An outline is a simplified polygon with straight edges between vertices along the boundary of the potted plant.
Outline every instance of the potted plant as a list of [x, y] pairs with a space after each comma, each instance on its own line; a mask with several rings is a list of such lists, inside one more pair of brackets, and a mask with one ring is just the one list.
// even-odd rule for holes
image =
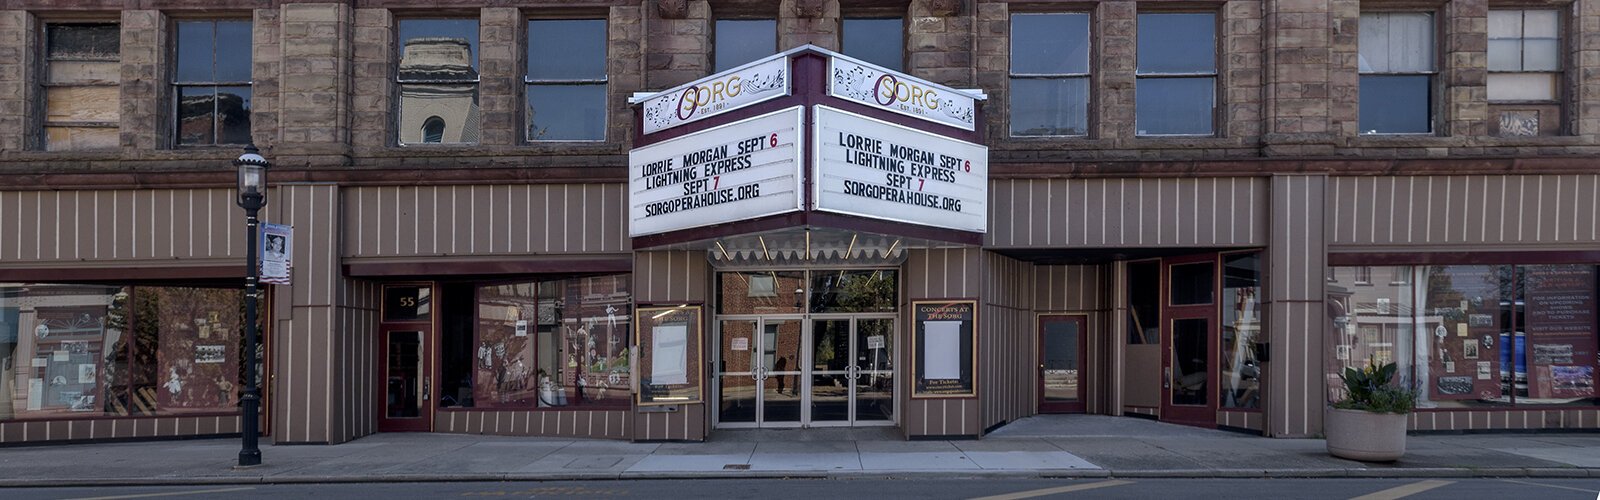
[[1372, 359], [1363, 368], [1347, 367], [1341, 375], [1347, 394], [1345, 398], [1332, 404], [1326, 411], [1324, 425], [1327, 449], [1333, 456], [1362, 461], [1395, 461], [1404, 455], [1406, 446], [1407, 415], [1415, 408], [1416, 392], [1391, 383], [1398, 368], [1394, 363], [1378, 364]]

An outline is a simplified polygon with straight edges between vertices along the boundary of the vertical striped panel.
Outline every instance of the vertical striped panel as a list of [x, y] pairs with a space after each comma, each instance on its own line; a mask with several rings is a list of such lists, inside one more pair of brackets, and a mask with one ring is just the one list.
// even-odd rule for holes
[[612, 439], [625, 439], [630, 437], [630, 412], [626, 410], [447, 410], [435, 412], [435, 431], [445, 433], [591, 438]]
[[233, 189], [157, 189], [144, 190], [0, 191], [0, 234], [9, 235], [0, 245], [0, 264], [15, 263], [42, 264], [56, 262], [79, 264], [117, 261], [154, 260], [166, 263], [242, 258], [242, 242], [235, 243], [234, 234], [241, 232], [243, 214], [233, 202], [235, 198]]
[[1127, 299], [1127, 261], [1115, 261], [1111, 266], [1109, 291], [1111, 308], [1107, 328], [1110, 334], [1107, 340], [1108, 362], [1105, 371], [1109, 378], [1107, 386], [1106, 413], [1113, 415], [1122, 415], [1126, 399], [1126, 376], [1123, 369], [1127, 364], [1127, 351], [1128, 323], [1125, 319], [1129, 313]]
[[1216, 423], [1220, 426], [1257, 430], [1258, 431], [1263, 430], [1263, 413], [1259, 412], [1229, 411], [1218, 411]]
[[1076, 312], [1102, 310], [1105, 303], [1103, 274], [1106, 266], [1096, 265], [1040, 265], [1035, 268], [1034, 273], [1037, 277], [1035, 283], [1034, 297], [1036, 309], [1040, 311], [1067, 311]]
[[80, 441], [114, 439], [130, 439], [211, 436], [223, 436], [240, 433], [239, 416], [161, 416], [87, 419], [79, 420], [20, 420], [0, 421], [0, 445], [60, 441]]
[[[985, 263], [982, 249], [964, 248], [920, 249], [908, 250], [904, 267], [906, 303], [904, 321], [907, 326], [912, 324], [909, 302], [913, 300], [947, 298], [978, 298], [983, 288]], [[980, 364], [977, 368], [979, 399], [910, 399], [910, 390], [904, 391], [901, 397], [902, 427], [908, 437], [949, 435], [976, 436], [982, 432], [980, 402], [985, 395], [982, 389], [985, 383], [982, 364], [985, 354], [983, 344], [980, 340], [978, 356]], [[980, 307], [978, 322], [980, 339], [989, 335], [984, 326], [987, 320], [985, 312]], [[911, 345], [911, 328], [902, 329], [902, 345]], [[909, 366], [907, 350], [902, 350], [902, 366]]]
[[[709, 300], [711, 271], [705, 251], [642, 251], [634, 253], [633, 293], [635, 301], [640, 304], [689, 303], [704, 303]], [[630, 413], [629, 438], [635, 440], [666, 440], [703, 441], [709, 422], [705, 405], [714, 404], [712, 394], [702, 394], [704, 403], [678, 406], [680, 411], [668, 413]], [[710, 311], [708, 307], [702, 327], [709, 340]], [[708, 374], [702, 373], [703, 384], [708, 392], [711, 386]], [[711, 356], [711, 348], [708, 342], [702, 349], [702, 356]]]
[[1600, 241], [1600, 175], [1502, 175], [1498, 176], [1437, 176], [1333, 177], [1328, 180], [1328, 222], [1331, 233], [1330, 246], [1478, 244], [1534, 244], [1554, 246], [1587, 246]]
[[1272, 178], [1271, 242], [1268, 246], [1267, 303], [1271, 360], [1268, 364], [1266, 426], [1270, 435], [1282, 437], [1305, 437], [1320, 434], [1324, 400], [1322, 368], [1325, 339], [1324, 283], [1327, 239], [1324, 208], [1327, 178], [1320, 176], [1280, 175]]
[[991, 221], [984, 245], [991, 248], [1100, 247], [1136, 246], [1141, 247], [1245, 247], [1266, 245], [1267, 180], [1260, 178], [1211, 177], [1202, 178], [1017, 179], [993, 179], [990, 184]]
[[336, 399], [349, 381], [341, 377], [344, 350], [340, 347], [354, 331], [340, 327], [338, 310], [342, 278], [338, 253], [339, 219], [327, 216], [340, 208], [338, 187], [330, 184], [296, 184], [277, 187], [265, 218], [294, 227], [292, 285], [276, 293], [280, 298], [279, 311], [273, 344], [275, 359], [274, 373], [278, 374], [273, 392], [274, 434], [278, 442], [317, 443], [336, 443], [345, 439], [339, 404]]
[[982, 427], [986, 428], [1037, 413], [1037, 372], [1035, 368], [1038, 358], [1033, 309], [1036, 269], [1034, 265], [990, 252], [984, 252], [985, 272], [983, 276], [985, 288], [980, 312], [979, 365], [980, 400], [982, 404]]
[[1554, 408], [1528, 408], [1469, 411], [1461, 410], [1420, 410], [1410, 415], [1408, 428], [1414, 431], [1453, 431], [1472, 430], [1593, 429], [1600, 428], [1600, 409], [1590, 408]]
[[625, 186], [616, 183], [586, 184], [411, 186], [348, 187], [342, 203], [345, 243], [342, 255], [349, 257], [397, 257], [437, 255], [504, 255], [626, 252], [630, 249], [626, 225]]
[[346, 442], [375, 432], [376, 418], [373, 399], [381, 388], [376, 380], [377, 331], [381, 286], [371, 281], [339, 279], [336, 283], [337, 303], [334, 309], [335, 322], [329, 334], [334, 336], [334, 350], [331, 355], [334, 362], [335, 384], [331, 395], [330, 442]]

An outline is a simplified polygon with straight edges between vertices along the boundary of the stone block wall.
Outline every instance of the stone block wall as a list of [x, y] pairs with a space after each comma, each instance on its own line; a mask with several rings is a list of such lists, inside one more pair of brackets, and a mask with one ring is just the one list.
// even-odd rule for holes
[[[475, 16], [480, 21], [482, 144], [447, 148], [407, 148], [395, 146], [394, 29], [397, 17], [422, 14], [391, 2], [228, 0], [207, 3], [173, 2], [118, 10], [115, 2], [77, 4], [55, 0], [15, 0], [0, 10], [0, 172], [212, 171], [238, 153], [231, 148], [173, 148], [168, 27], [174, 18], [217, 15], [254, 19], [254, 139], [286, 169], [522, 169], [540, 167], [568, 169], [566, 181], [586, 175], [582, 169], [620, 166], [632, 133], [633, 111], [625, 102], [635, 92], [666, 89], [710, 74], [718, 16], [776, 15], [780, 48], [806, 43], [838, 49], [844, 16], [898, 15], [904, 18], [906, 72], [940, 83], [987, 92], [985, 132], [996, 164], [1060, 165], [1073, 172], [1094, 162], [1174, 162], [1285, 159], [1525, 158], [1600, 155], [1600, 0], [1577, 0], [1564, 4], [1566, 61], [1561, 136], [1510, 138], [1493, 137], [1497, 116], [1487, 100], [1487, 0], [1452, 0], [1432, 7], [1439, 17], [1436, 134], [1417, 136], [1367, 136], [1359, 131], [1359, 22], [1362, 9], [1428, 7], [1349, 0], [1228, 0], [1205, 7], [1218, 14], [1217, 134], [1210, 137], [1139, 137], [1135, 130], [1138, 12], [1174, 9], [1170, 2], [1123, 0], [1065, 4], [987, 0], [785, 0], [775, 3], [746, 0], [640, 0], [581, 8], [560, 0], [505, 2], [450, 0], [451, 16]], [[114, 20], [122, 24], [120, 151], [40, 152], [39, 28], [46, 22], [90, 18]], [[526, 19], [547, 15], [605, 15], [609, 25], [607, 141], [596, 143], [530, 143], [522, 136], [526, 110], [522, 76]], [[1092, 55], [1089, 134], [1080, 138], [1010, 138], [1008, 100], [1011, 13], [1073, 10], [1091, 14]], [[617, 181], [621, 168], [604, 171], [592, 180]], [[515, 172], [501, 175], [521, 179], [537, 176]]]

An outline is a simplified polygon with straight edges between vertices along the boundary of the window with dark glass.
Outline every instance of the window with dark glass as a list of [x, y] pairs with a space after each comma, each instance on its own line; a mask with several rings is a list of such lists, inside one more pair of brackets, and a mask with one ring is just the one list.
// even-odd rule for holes
[[1215, 128], [1216, 86], [1216, 22], [1214, 13], [1140, 13], [1138, 17], [1138, 33], [1135, 122], [1138, 135], [1213, 135]]
[[[478, 102], [478, 66], [479, 22], [474, 19], [403, 19], [398, 22], [400, 57], [396, 78], [399, 98], [398, 143], [402, 145], [434, 142], [446, 144], [477, 144], [480, 132], [480, 110]], [[443, 124], [437, 141], [431, 141], [424, 133], [440, 129], [439, 123], [430, 128], [424, 124], [434, 118]]]
[[1433, 17], [1431, 13], [1409, 12], [1361, 13], [1358, 64], [1359, 74], [1359, 128], [1362, 134], [1424, 134], [1433, 132], [1434, 76], [1436, 72]]
[[1215, 269], [1213, 264], [1209, 262], [1202, 263], [1182, 264], [1169, 266], [1170, 305], [1192, 305], [1209, 304], [1213, 302]]
[[1044, 13], [1038, 14], [1012, 14], [1011, 19], [1009, 102], [1011, 136], [1083, 136], [1088, 134], [1088, 105], [1090, 101], [1090, 42], [1089, 15], [1085, 13]]
[[533, 20], [528, 22], [527, 73], [525, 77], [527, 107], [526, 112], [526, 139], [530, 141], [597, 141], [605, 139], [607, 116], [606, 96], [607, 82], [607, 22], [603, 19], [564, 20]]
[[44, 77], [40, 79], [44, 97], [44, 121], [43, 148], [50, 151], [110, 149], [119, 147], [118, 123], [120, 115], [120, 26], [115, 23], [73, 23], [69, 24], [48, 24], [45, 28], [45, 60]]
[[175, 40], [174, 101], [176, 109], [174, 129], [177, 144], [181, 146], [247, 144], [251, 142], [250, 115], [252, 107], [252, 23], [244, 20], [207, 20], [203, 21], [178, 21], [175, 26]]
[[713, 72], [721, 72], [777, 53], [777, 25], [775, 19], [718, 19], [715, 24], [713, 55], [714, 59]]
[[1127, 281], [1128, 316], [1127, 320], [1128, 344], [1159, 344], [1161, 323], [1161, 262], [1153, 261], [1130, 262], [1126, 265]]
[[848, 17], [842, 20], [841, 48], [845, 55], [896, 71], [903, 71], [904, 54], [903, 50], [904, 28], [903, 18], [898, 17], [886, 18], [852, 18]]

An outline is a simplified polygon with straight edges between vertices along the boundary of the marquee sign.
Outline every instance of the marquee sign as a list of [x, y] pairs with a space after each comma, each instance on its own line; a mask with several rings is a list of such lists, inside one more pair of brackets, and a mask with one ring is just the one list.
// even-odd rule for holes
[[630, 235], [634, 237], [754, 218], [800, 210], [801, 154], [803, 107], [795, 107], [746, 119], [632, 150], [629, 155], [630, 183]]
[[867, 217], [973, 232], [987, 232], [987, 147], [921, 131], [824, 106], [815, 106], [814, 140], [816, 169], [813, 175], [816, 209]]
[[658, 94], [643, 103], [643, 132], [650, 134], [790, 94], [790, 69], [788, 56], [777, 56], [766, 61], [705, 78]]
[[976, 99], [962, 92], [901, 73], [889, 71], [855, 62], [845, 58], [834, 56], [829, 59], [829, 95], [844, 99], [969, 131], [975, 130]]

